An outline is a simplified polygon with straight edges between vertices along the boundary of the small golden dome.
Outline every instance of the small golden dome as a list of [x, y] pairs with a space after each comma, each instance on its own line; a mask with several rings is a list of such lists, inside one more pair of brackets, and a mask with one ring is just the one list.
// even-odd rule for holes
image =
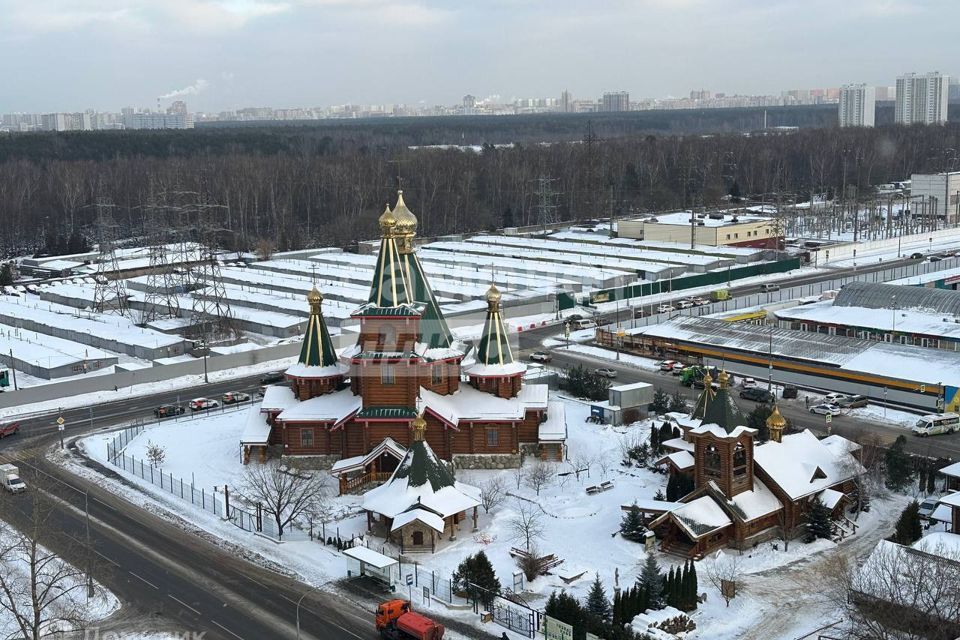
[[502, 295], [498, 288], [492, 283], [485, 295], [487, 301], [489, 305], [494, 306], [499, 305], [502, 298]]
[[718, 379], [720, 386], [724, 388], [728, 386], [730, 376], [724, 369], [718, 374]]
[[311, 290], [307, 295], [307, 299], [308, 303], [313, 304], [317, 304], [322, 303], [323, 299], [322, 295], [315, 285], [314, 285]]
[[767, 419], [766, 422], [766, 426], [770, 429], [784, 429], [787, 423], [785, 419], [779, 411], [778, 405], [775, 405], [773, 411]]
[[386, 205], [385, 210], [378, 220], [379, 225], [384, 235], [387, 235], [393, 232], [397, 224], [397, 220], [389, 205]]
[[403, 199], [403, 192], [399, 189], [397, 202], [393, 210], [393, 215], [396, 220], [396, 230], [398, 234], [414, 235], [417, 229], [418, 221], [416, 217], [407, 207]]
[[412, 428], [414, 432], [414, 441], [422, 441], [424, 438], [424, 433], [427, 427], [427, 424], [422, 413], [416, 416], [416, 417], [412, 422]]
[[704, 388], [706, 390], [710, 389], [713, 381], [712, 377], [708, 371], [704, 374], [703, 378]]

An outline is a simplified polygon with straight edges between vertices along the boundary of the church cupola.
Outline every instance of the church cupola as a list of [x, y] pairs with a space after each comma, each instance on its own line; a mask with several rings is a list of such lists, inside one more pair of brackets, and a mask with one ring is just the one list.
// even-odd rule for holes
[[782, 436], [787, 424], [785, 419], [779, 411], [778, 405], [775, 404], [772, 412], [766, 421], [766, 425], [769, 432], [769, 437], [771, 441], [778, 442], [782, 442]]
[[399, 190], [396, 204], [393, 210], [393, 215], [396, 220], [396, 231], [398, 248], [400, 253], [407, 254], [412, 253], [413, 249], [413, 240], [416, 235], [418, 225], [418, 221], [416, 217], [404, 203], [402, 190]]
[[486, 294], [487, 314], [482, 334], [475, 353], [475, 363], [465, 368], [472, 386], [480, 390], [489, 392], [504, 398], [514, 397], [520, 392], [522, 376], [526, 369], [526, 365], [514, 359], [508, 335], [504, 325], [501, 310], [502, 293], [492, 283]]
[[297, 397], [304, 400], [335, 391], [343, 380], [344, 372], [340, 364], [322, 314], [323, 296], [314, 285], [306, 297], [311, 312], [298, 361], [285, 372]]

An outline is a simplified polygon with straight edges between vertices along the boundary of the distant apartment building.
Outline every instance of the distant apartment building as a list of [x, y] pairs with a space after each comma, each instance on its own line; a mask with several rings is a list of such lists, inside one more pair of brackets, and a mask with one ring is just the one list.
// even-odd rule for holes
[[838, 111], [839, 127], [873, 127], [875, 122], [875, 87], [864, 84], [849, 84], [841, 87], [839, 94]]
[[564, 90], [561, 94], [560, 101], [560, 111], [564, 113], [569, 113], [573, 112], [574, 108], [573, 102], [573, 96], [568, 90]]
[[92, 129], [91, 117], [89, 113], [52, 113], [41, 115], [40, 128], [45, 131], [88, 131]]
[[910, 73], [897, 77], [895, 111], [895, 121], [900, 124], [941, 124], [947, 122], [949, 87], [949, 76], [934, 72], [924, 74]]
[[944, 220], [947, 225], [955, 225], [960, 217], [960, 171], [954, 171], [931, 174], [912, 174], [911, 179], [911, 211], [914, 216], [926, 215]]
[[188, 114], [172, 113], [142, 112], [132, 113], [123, 117], [123, 125], [125, 129], [138, 130], [188, 129], [194, 128], [194, 122], [192, 116]]
[[603, 94], [601, 104], [601, 110], [605, 112], [622, 112], [630, 110], [629, 93], [625, 91], [607, 92]]

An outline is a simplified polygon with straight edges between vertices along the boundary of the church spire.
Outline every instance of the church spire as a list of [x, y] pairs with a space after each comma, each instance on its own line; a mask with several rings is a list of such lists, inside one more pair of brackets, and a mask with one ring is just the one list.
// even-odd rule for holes
[[501, 291], [492, 283], [486, 294], [486, 299], [488, 307], [484, 329], [477, 350], [476, 359], [478, 364], [492, 366], [501, 366], [514, 363], [514, 359], [502, 318], [500, 306], [502, 297]]
[[307, 295], [307, 300], [310, 307], [310, 318], [298, 361], [300, 365], [323, 367], [337, 364], [337, 355], [335, 351], [327, 328], [324, 321], [321, 308], [323, 297], [315, 285]]

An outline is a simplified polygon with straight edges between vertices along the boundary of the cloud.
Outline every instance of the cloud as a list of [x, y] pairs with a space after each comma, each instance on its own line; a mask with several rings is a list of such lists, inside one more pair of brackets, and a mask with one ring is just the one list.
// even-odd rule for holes
[[193, 84], [183, 88], [175, 90], [159, 96], [159, 99], [170, 99], [182, 97], [190, 95], [197, 95], [207, 88], [209, 84], [205, 79], [201, 78], [196, 80]]

